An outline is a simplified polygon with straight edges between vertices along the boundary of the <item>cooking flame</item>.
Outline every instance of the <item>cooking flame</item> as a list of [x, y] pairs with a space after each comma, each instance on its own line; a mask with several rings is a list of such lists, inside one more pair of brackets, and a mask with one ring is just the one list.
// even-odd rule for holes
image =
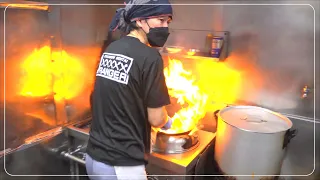
[[205, 107], [207, 100], [207, 95], [202, 92], [197, 85], [194, 84], [195, 79], [192, 77], [192, 73], [184, 69], [181, 61], [176, 60], [172, 59], [174, 60], [169, 60], [169, 66], [164, 69], [164, 74], [166, 79], [166, 83], [169, 91], [169, 95], [177, 99], [177, 103], [181, 105], [189, 104], [188, 106], [179, 110], [180, 111], [176, 112], [172, 118], [173, 122], [172, 126], [168, 133], [173, 133], [184, 132], [189, 130], [193, 127], [195, 127], [199, 120], [204, 117], [206, 112]]
[[[230, 68], [225, 64], [201, 59], [197, 60], [196, 69], [195, 74], [190, 71], [185, 70], [181, 61], [169, 58], [169, 64], [164, 70], [164, 74], [166, 79], [166, 83], [169, 91], [169, 95], [177, 100], [177, 102], [182, 108], [176, 112], [172, 118], [173, 122], [172, 127], [164, 132], [169, 134], [173, 134], [190, 131], [195, 128], [200, 120], [205, 117], [207, 112], [213, 112], [224, 107], [227, 104], [235, 102], [237, 98], [237, 94], [240, 88], [240, 73]], [[198, 74], [198, 80], [196, 81], [195, 75]]]
[[85, 82], [80, 79], [85, 73], [85, 69], [80, 60], [76, 58], [71, 56], [64, 51], [52, 51], [49, 46], [45, 46], [39, 49], [36, 49], [25, 59], [21, 65], [22, 70], [23, 74], [21, 78], [21, 89], [20, 94], [24, 96], [38, 97], [50, 95], [54, 95], [56, 100], [65, 99], [70, 99], [78, 95], [85, 86]]
[[[181, 61], [176, 59], [169, 59], [169, 65], [164, 69], [164, 73], [170, 97], [176, 99], [181, 108], [172, 117], [173, 121], [172, 128], [163, 132], [172, 134], [190, 131], [195, 128], [200, 120], [205, 117], [208, 112], [213, 112], [224, 107], [226, 103], [234, 103], [237, 98], [240, 87], [240, 83], [241, 77], [240, 73], [230, 68], [225, 64], [199, 58], [195, 60], [196, 62], [192, 70], [186, 70]], [[69, 99], [74, 98], [81, 94], [88, 85], [88, 76], [91, 72], [81, 60], [72, 56], [63, 50], [59, 51], [53, 51], [49, 46], [45, 46], [39, 49], [35, 49], [21, 64], [21, 68], [24, 73], [21, 77], [20, 86], [21, 88], [19, 94], [28, 97], [44, 97], [50, 95], [54, 95], [54, 100]]]

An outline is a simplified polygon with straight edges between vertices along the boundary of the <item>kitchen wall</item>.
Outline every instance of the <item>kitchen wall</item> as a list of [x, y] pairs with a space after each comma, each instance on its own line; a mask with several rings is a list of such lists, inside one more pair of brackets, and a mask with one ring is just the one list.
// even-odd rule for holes
[[[206, 5], [198, 6], [174, 6], [174, 20], [171, 25], [171, 29], [230, 31], [230, 55], [226, 62], [229, 66], [240, 71], [243, 75], [242, 90], [239, 96], [241, 100], [245, 100], [276, 109], [309, 116], [313, 115], [313, 95], [309, 95], [310, 100], [301, 107], [300, 92], [303, 85], [308, 84], [314, 92], [315, 86], [319, 87], [319, 79], [313, 85], [313, 71], [316, 67], [316, 77], [319, 77], [319, 51], [316, 51], [316, 66], [314, 66], [313, 41], [313, 14], [317, 18], [315, 22], [319, 22], [320, 2], [315, 1], [292, 1], [292, 3], [309, 3], [313, 6], [252, 6], [218, 5], [212, 6]], [[98, 56], [99, 49], [107, 33], [107, 28], [115, 11], [118, 6], [64, 6], [61, 10], [60, 19], [61, 23], [59, 27], [63, 44], [62, 48], [73, 56], [78, 57], [86, 63], [87, 70], [93, 68]], [[307, 174], [311, 172], [313, 167], [313, 123], [295, 120], [299, 123], [294, 123], [300, 131], [301, 135], [297, 136], [297, 140], [292, 140], [293, 148], [290, 154], [291, 158], [286, 159], [285, 173], [294, 174]], [[12, 48], [21, 44], [21, 39], [37, 37], [37, 26], [46, 22], [42, 19], [36, 22], [30, 19], [20, 18], [19, 22], [12, 26], [11, 30], [19, 29], [35, 33], [31, 35], [17, 30], [18, 38], [11, 38]], [[167, 44], [172, 44], [192, 46], [201, 46], [204, 42], [206, 32], [196, 31], [189, 31], [180, 35], [173, 32]], [[257, 1], [216, 1], [204, 0], [200, 1], [172, 0], [171, 3], [223, 3], [227, 4], [234, 3], [257, 3]], [[316, 46], [319, 47], [319, 24], [316, 24]], [[259, 1], [259, 3], [290, 3], [287, 1]], [[75, 104], [88, 100], [88, 94], [84, 94]], [[23, 21], [28, 22], [29, 26], [23, 25]], [[315, 103], [319, 102], [319, 94]], [[123, 1], [117, 1], [114, 3], [123, 3]], [[81, 1], [80, 3], [86, 3], [89, 1]], [[31, 51], [33, 47], [27, 46]]]
[[[0, 78], [1, 85], [0, 92], [0, 102], [1, 115], [4, 108], [3, 102], [4, 96], [4, 87], [6, 91], [5, 97], [6, 101], [6, 148], [14, 141], [18, 145], [27, 137], [51, 128], [54, 122], [54, 108], [52, 104], [47, 106], [40, 97], [37, 102], [20, 95], [21, 86], [24, 82], [25, 68], [22, 67], [28, 56], [32, 54], [36, 48], [40, 49], [46, 45], [50, 45], [50, 36], [54, 36], [55, 41], [58, 46], [53, 50], [60, 51], [64, 50], [70, 58], [57, 62], [61, 64], [57, 71], [63, 69], [64, 73], [58, 78], [65, 79], [63, 82], [68, 84], [68, 88], [81, 87], [82, 91], [76, 100], [69, 101], [67, 109], [68, 113], [73, 115], [70, 120], [77, 119], [72, 117], [74, 117], [85, 112], [89, 109], [89, 94], [91, 90], [91, 83], [94, 76], [95, 67], [103, 40], [106, 38], [108, 25], [109, 24], [117, 6], [80, 6], [74, 5], [70, 6], [64, 5], [60, 6], [50, 6], [50, 12], [27, 9], [7, 9], [5, 21], [6, 21], [6, 51], [6, 55], [4, 60], [4, 40], [4, 14], [0, 13], [0, 67], [1, 71]], [[41, 90], [49, 78], [45, 78], [44, 72], [49, 71], [43, 62], [48, 58], [42, 55], [37, 55], [37, 62], [32, 66], [43, 66], [44, 70], [34, 69], [40, 72], [37, 77], [33, 76], [33, 82], [40, 81], [34, 85]], [[4, 126], [4, 116], [0, 117], [0, 126], [2, 130]], [[0, 149], [3, 148], [3, 135], [1, 132]], [[121, 1], [114, 1], [110, 3], [124, 3]], [[5, 71], [6, 83], [4, 86], [4, 73]], [[77, 3], [88, 3], [83, 1]], [[51, 3], [58, 3], [57, 0]], [[64, 0], [63, 3], [69, 3]], [[3, 12], [4, 8], [0, 8]], [[73, 62], [77, 59], [77, 63]]]
[[[204, 44], [205, 36], [208, 31], [230, 31], [230, 56], [224, 63], [242, 73], [242, 87], [239, 99], [251, 102], [284, 112], [309, 116], [313, 116], [313, 94], [315, 86], [319, 86], [319, 80], [316, 79], [316, 84], [312, 83], [314, 76], [313, 72], [316, 67], [316, 77], [319, 76], [319, 52], [316, 50], [316, 66], [314, 66], [314, 17], [319, 18], [320, 2], [315, 1], [292, 1], [291, 3], [310, 3], [312, 7], [308, 5], [294, 6], [272, 6], [262, 5], [256, 6], [240, 5], [218, 5], [212, 6], [208, 5], [196, 6], [174, 6], [174, 19], [170, 27], [173, 31], [169, 38], [167, 44], [180, 45], [198, 48]], [[69, 46], [84, 45], [81, 50], [86, 50], [85, 45], [89, 44], [93, 46], [102, 42], [104, 33], [117, 6], [105, 7], [92, 7], [79, 8], [64, 7], [62, 22], [62, 33], [64, 44]], [[297, 175], [302, 174], [309, 174], [313, 169], [314, 136], [313, 131], [313, 123], [297, 120], [293, 120], [295, 128], [299, 130], [298, 136], [293, 140], [283, 167], [283, 174]], [[198, 1], [172, 0], [171, 3], [218, 3], [222, 4], [239, 3], [257, 3], [257, 1], [214, 1], [206, 0]], [[301, 90], [304, 84], [311, 86], [312, 92], [306, 101], [300, 101]], [[316, 23], [316, 45], [319, 46], [319, 25]], [[286, 1], [259, 1], [259, 3], [290, 3]], [[304, 179], [314, 179], [313, 175]], [[319, 98], [314, 102], [318, 103], [320, 95], [315, 97]], [[320, 160], [316, 159], [317, 168]], [[303, 179], [301, 177], [291, 178], [292, 179]], [[67, 52], [72, 52], [71, 47]], [[188, 30], [182, 33], [182, 29]], [[95, 14], [86, 15], [90, 12]]]
[[[230, 55], [226, 63], [230, 66], [242, 72], [244, 77], [240, 99], [256, 103], [260, 105], [282, 110], [301, 108], [305, 110], [312, 109], [314, 87], [320, 83], [318, 79], [314, 85], [314, 67], [319, 68], [314, 65], [313, 28], [313, 15], [319, 16], [319, 11], [313, 11], [319, 9], [319, 1], [303, 1], [304, 4], [311, 2], [312, 7], [307, 5], [295, 6], [273, 6], [263, 5], [256, 6], [238, 5], [211, 5], [174, 6], [174, 20], [170, 27], [174, 29], [230, 31]], [[97, 60], [100, 46], [106, 35], [108, 26], [117, 6], [75, 6], [65, 6], [61, 7], [60, 23], [61, 36], [63, 43], [63, 49], [75, 56], [80, 57], [87, 63], [89, 69], [94, 67], [93, 61]], [[200, 37], [203, 33], [189, 31], [181, 34], [172, 33], [167, 43], [188, 46], [201, 46], [204, 42], [204, 37]], [[301, 90], [304, 85], [309, 85], [312, 91], [309, 96], [310, 101], [302, 107], [300, 101]], [[196, 3], [242, 3], [246, 2], [250, 3], [254, 1], [215, 1], [203, 0]], [[319, 26], [316, 25], [316, 40], [319, 40]], [[185, 1], [173, 0], [172, 3], [187, 3], [192, 1]], [[316, 51], [316, 59], [319, 59], [319, 53]], [[252, 77], [252, 74], [260, 74], [256, 77]], [[281, 3], [288, 3], [288, 1], [281, 1]], [[269, 4], [273, 1], [264, 1]], [[121, 3], [123, 1], [113, 1]], [[315, 97], [319, 99], [320, 95]], [[30, 25], [28, 27], [36, 27]]]
[[[285, 5], [280, 6], [272, 5], [242, 5], [245, 3], [278, 3], [276, 4], [290, 3], [289, 1], [215, 1], [203, 0], [196, 3], [230, 4], [228, 5], [178, 5], [174, 6], [174, 19], [170, 27], [172, 29], [183, 29], [196, 30], [182, 33], [172, 33], [168, 41], [169, 45], [198, 46], [204, 46], [206, 32], [196, 31], [199, 30], [230, 31], [230, 56], [225, 62], [231, 67], [241, 72], [243, 76], [241, 92], [238, 97], [242, 100], [256, 103], [262, 106], [269, 107], [276, 110], [287, 111], [294, 110], [296, 114], [313, 116], [313, 99], [314, 87], [320, 83], [318, 79], [314, 85], [314, 67], [320, 68], [314, 65], [314, 18], [319, 18], [319, 2], [317, 1], [292, 1], [291, 3], [295, 3], [312, 4], [295, 6]], [[309, 97], [310, 101], [306, 103], [300, 100], [302, 85], [307, 85], [312, 88], [312, 92]], [[319, 24], [316, 24], [316, 42], [319, 46]], [[195, 3], [195, 2], [187, 1], [173, 0], [172, 3]], [[319, 51], [316, 51], [316, 63], [319, 63]], [[319, 96], [317, 96], [316, 102], [319, 102]], [[230, 5], [232, 3], [241, 5]], [[316, 71], [319, 77], [319, 70]]]
[[[195, 2], [191, 1], [172, 0], [172, 3], [202, 3], [229, 4], [229, 5], [191, 5], [174, 5], [174, 20], [171, 25], [170, 29], [186, 29], [183, 34], [179, 31], [172, 33], [167, 44], [181, 45], [196, 48], [204, 45], [205, 36], [208, 31], [230, 31], [230, 56], [225, 63], [242, 73], [242, 87], [239, 95], [239, 99], [251, 102], [278, 110], [285, 111], [295, 110], [295, 114], [308, 115], [313, 114], [313, 96], [314, 88], [319, 81], [314, 85], [314, 72], [313, 22], [314, 13], [320, 14], [312, 8], [319, 9], [319, 1], [303, 1], [304, 4], [311, 3], [312, 7], [307, 5], [296, 6], [242, 5], [230, 5], [231, 3], [252, 3], [256, 1], [216, 1], [204, 0]], [[61, 6], [60, 13], [60, 23], [59, 27], [62, 43], [62, 48], [72, 55], [82, 60], [89, 69], [94, 69], [102, 42], [106, 37], [108, 25], [115, 11], [119, 6], [86, 6], [72, 5], [70, 6]], [[307, 101], [300, 101], [302, 85], [308, 85], [312, 89]], [[259, 3], [289, 3], [289, 1], [259, 1]], [[316, 39], [318, 39], [319, 27], [316, 26]], [[85, 76], [78, 78], [84, 78], [88, 81], [93, 81]], [[124, 3], [121, 1], [113, 1], [113, 3]], [[208, 30], [203, 32], [189, 30]], [[91, 74], [93, 70], [89, 71], [84, 74]], [[317, 60], [320, 54], [316, 51]], [[66, 0], [62, 3], [72, 3]], [[82, 4], [90, 1], [81, 1]], [[300, 1], [291, 1], [296, 4]], [[315, 97], [319, 99], [320, 95]]]
[[[67, 75], [74, 77], [75, 73], [79, 75], [76, 82], [73, 86], [83, 84], [86, 88], [81, 96], [74, 101], [67, 103], [72, 104], [71, 113], [76, 114], [80, 114], [89, 108], [89, 99], [90, 83], [92, 79], [94, 68], [103, 40], [106, 38], [108, 25], [115, 11], [116, 7], [112, 6], [63, 6], [59, 9], [57, 5], [55, 8], [50, 9], [50, 13], [43, 11], [20, 9], [7, 9], [6, 14], [6, 57], [5, 62], [3, 57], [4, 49], [3, 39], [4, 35], [3, 9], [1, 9], [0, 18], [0, 67], [1, 71], [0, 80], [1, 84], [0, 97], [0, 128], [2, 133], [5, 125], [5, 138], [1, 132], [0, 139], [0, 151], [3, 150], [4, 137], [6, 141], [6, 148], [20, 146], [26, 138], [49, 129], [53, 127], [45, 121], [47, 114], [54, 115], [54, 111], [52, 107], [48, 107], [41, 101], [37, 103], [30, 101], [25, 102], [23, 98], [19, 94], [21, 79], [23, 73], [20, 68], [22, 64], [31, 53], [37, 48], [41, 48], [48, 43], [50, 35], [53, 35], [57, 41], [60, 40], [62, 45], [54, 50], [63, 50], [74, 59], [78, 60], [84, 70], [80, 75], [77, 71], [79, 67], [75, 64], [70, 64], [73, 66], [65, 67], [69, 64], [59, 67], [68, 69]], [[17, 174], [21, 168], [26, 170], [21, 173], [30, 174], [58, 174], [61, 169], [56, 168], [55, 172], [48, 171], [47, 168], [42, 169], [43, 164], [40, 163], [50, 159], [47, 155], [41, 156], [30, 161], [30, 157], [36, 152], [27, 149], [27, 152], [16, 156], [12, 160], [9, 173]], [[4, 115], [4, 107], [3, 103], [4, 87], [6, 88], [6, 95], [5, 118]], [[41, 88], [42, 80], [46, 79], [40, 75], [38, 81], [39, 88]], [[60, 174], [68, 174], [68, 163], [66, 163], [66, 167], [58, 166], [67, 171]], [[32, 113], [41, 111], [40, 117], [33, 117]], [[4, 67], [6, 71], [6, 83], [4, 86]], [[41, 62], [43, 56], [38, 57], [38, 66]], [[46, 167], [51, 168], [57, 164], [51, 163]], [[25, 115], [30, 109], [32, 115]], [[58, 164], [62, 162], [57, 160]], [[79, 3], [87, 3], [85, 2], [76, 2]]]
[[[168, 44], [198, 48], [205, 45], [205, 35], [210, 31], [230, 31], [230, 56], [224, 63], [242, 73], [242, 87], [239, 95], [239, 99], [255, 103], [278, 111], [312, 117], [314, 112], [312, 104], [316, 103], [317, 115], [319, 120], [319, 88], [317, 88], [315, 102], [313, 98], [314, 88], [320, 85], [319, 78], [314, 79], [314, 68], [315, 72], [315, 77], [319, 77], [319, 24], [320, 1], [215, 1], [205, 0], [194, 2], [190, 1], [172, 0], [171, 3], [206, 3], [225, 4], [229, 5], [196, 5], [188, 6], [184, 5], [174, 6], [174, 19], [170, 27], [173, 32], [168, 40]], [[319, 122], [314, 124], [312, 118], [309, 122], [299, 119], [291, 119], [295, 127], [300, 132], [291, 142], [282, 170], [282, 175], [306, 175], [302, 177], [284, 177], [288, 179], [315, 179], [320, 174], [319, 167], [320, 162], [318, 145], [314, 147], [314, 141], [319, 142]], [[312, 89], [312, 93], [307, 101], [300, 101], [300, 91], [303, 85], [309, 85]], [[236, 4], [247, 3], [257, 3], [274, 4], [292, 3], [297, 4], [301, 3], [310, 5], [289, 6], [247, 5], [230, 5], [232, 3]], [[314, 39], [314, 17], [316, 22]], [[316, 136], [313, 130], [316, 124]], [[314, 50], [314, 40], [317, 47]], [[314, 161], [316, 168], [314, 172]], [[184, 33], [174, 33], [179, 31]], [[193, 31], [184, 31], [188, 29]]]
[[[21, 77], [25, 72], [21, 69], [23, 60], [27, 57], [28, 54], [45, 43], [45, 38], [47, 35], [47, 13], [43, 11], [39, 11], [20, 9], [7, 9], [5, 22], [6, 32], [5, 37], [6, 39], [5, 60], [3, 55], [4, 51], [4, 19], [3, 12], [1, 13], [0, 26], [1, 51], [0, 62], [1, 72], [0, 77], [1, 81], [0, 98], [1, 100], [0, 105], [1, 113], [0, 120], [1, 132], [4, 126], [4, 117], [6, 120], [6, 131], [5, 135], [6, 141], [6, 148], [10, 144], [20, 143], [23, 142], [23, 138], [39, 133], [51, 127], [52, 126], [40, 120], [42, 119], [23, 114], [27, 111], [31, 112], [37, 109], [43, 110], [43, 104], [35, 102], [31, 103], [27, 101], [19, 95], [21, 88], [20, 86], [23, 82]], [[4, 98], [4, 88], [6, 91], [6, 113], [3, 113], [4, 107], [3, 96]], [[0, 148], [1, 150], [3, 147], [3, 133], [1, 133]], [[47, 117], [49, 120], [55, 116], [50, 112]], [[6, 85], [3, 84], [4, 74]], [[11, 102], [7, 101], [9, 98]]]
[[[95, 74], [95, 66], [100, 58], [99, 56], [100, 50], [104, 40], [107, 38], [107, 33], [109, 24], [112, 18], [115, 13], [116, 9], [120, 7], [119, 5], [88, 5], [84, 6], [78, 5], [69, 5], [67, 6], [60, 6], [60, 36], [62, 44], [62, 49], [64, 50], [73, 57], [81, 61], [82, 73], [80, 73], [78, 78], [82, 80], [78, 83], [82, 83], [84, 88], [77, 98], [72, 99], [68, 104], [72, 104], [73, 112], [78, 112], [80, 113], [89, 108], [89, 99]], [[112, 3], [123, 3], [123, 1], [113, 1]], [[93, 3], [95, 2], [83, 1], [83, 3]], [[74, 3], [66, 1], [62, 3]]]
[[[10, 92], [17, 92], [19, 83], [21, 83], [19, 78], [22, 72], [17, 72], [17, 70], [21, 64], [22, 59], [26, 58], [28, 52], [32, 52], [36, 48], [45, 43], [45, 37], [48, 36], [47, 31], [47, 13], [43, 11], [39, 11], [22, 9], [7, 9], [6, 14], [6, 35], [5, 33], [6, 41], [6, 59], [5, 63], [6, 69], [6, 88], [7, 92], [6, 97], [15, 96]], [[4, 30], [4, 15], [2, 12], [0, 21], [1, 45], [1, 68], [4, 68], [4, 58], [3, 54], [4, 50], [3, 46]], [[1, 73], [1, 80], [3, 80], [3, 73]], [[3, 99], [3, 94], [2, 92], [0, 98]], [[1, 87], [1, 92], [3, 89]]]

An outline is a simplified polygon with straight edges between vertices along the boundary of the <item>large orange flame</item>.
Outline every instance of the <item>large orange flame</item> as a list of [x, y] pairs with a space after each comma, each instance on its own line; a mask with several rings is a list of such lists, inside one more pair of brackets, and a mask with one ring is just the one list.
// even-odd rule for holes
[[172, 128], [167, 133], [173, 133], [184, 132], [189, 130], [196, 125], [199, 119], [203, 118], [206, 112], [205, 107], [207, 100], [208, 96], [201, 91], [198, 86], [194, 84], [195, 78], [194, 80], [191, 73], [183, 69], [182, 62], [177, 60], [169, 60], [169, 66], [164, 69], [164, 73], [169, 91], [170, 96], [176, 98], [178, 103], [181, 105], [188, 104], [188, 106], [179, 110], [172, 118], [173, 120]]
[[[208, 60], [197, 60], [196, 66], [194, 75], [191, 71], [184, 69], [182, 62], [178, 60], [169, 58], [169, 64], [164, 70], [166, 81], [170, 96], [177, 99], [177, 103], [181, 105], [182, 108], [174, 114], [172, 127], [164, 133], [172, 134], [190, 131], [195, 127], [202, 118], [204, 118], [207, 112], [212, 112], [225, 106], [226, 104], [236, 102], [238, 93], [240, 89], [240, 73], [228, 67], [225, 63], [221, 63]], [[195, 74], [197, 73], [198, 79], [196, 80]]]
[[85, 82], [78, 77], [82, 77], [85, 72], [85, 69], [80, 60], [76, 58], [71, 56], [64, 51], [52, 51], [49, 46], [45, 46], [39, 49], [35, 49], [33, 53], [26, 58], [21, 65], [22, 70], [24, 73], [21, 79], [21, 86], [22, 88], [20, 94], [24, 96], [40, 97], [49, 95], [54, 94], [56, 100], [63, 99], [70, 99], [78, 95], [82, 91], [85, 86]]
[[[164, 132], [172, 134], [184, 132], [192, 130], [198, 123], [208, 112], [212, 112], [223, 107], [227, 103], [232, 103], [236, 101], [240, 87], [241, 74], [229, 67], [224, 63], [215, 62], [198, 58], [192, 70], [186, 70], [181, 60], [173, 59], [169, 59], [169, 65], [164, 69], [164, 73], [169, 91], [169, 95], [173, 98], [177, 99], [177, 103], [181, 105], [182, 108], [176, 112], [172, 117], [174, 121], [171, 129]], [[83, 79], [91, 72], [83, 63], [80, 59], [72, 56], [65, 51], [53, 51], [49, 46], [45, 46], [39, 49], [36, 49], [22, 62], [21, 67], [24, 73], [21, 77], [21, 89], [20, 94], [24, 96], [39, 97], [46, 96], [54, 93], [55, 100], [66, 99], [71, 99], [80, 95], [89, 82]]]

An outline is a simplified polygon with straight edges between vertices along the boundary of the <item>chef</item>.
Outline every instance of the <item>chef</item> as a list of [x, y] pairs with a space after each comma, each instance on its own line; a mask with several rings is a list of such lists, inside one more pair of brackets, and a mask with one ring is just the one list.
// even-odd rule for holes
[[117, 10], [116, 14], [110, 26], [111, 30], [119, 30], [127, 35], [111, 43], [102, 54], [96, 74], [96, 78], [92, 95], [92, 115], [93, 117], [87, 149], [86, 162], [86, 170], [91, 180], [109, 179], [120, 180], [124, 179], [129, 180], [147, 180], [145, 168], [150, 150], [150, 139], [151, 127], [167, 129], [171, 128], [172, 120], [168, 117], [165, 106], [170, 104], [170, 100], [163, 72], [163, 61], [161, 56], [155, 47], [162, 47], [165, 43], [169, 35], [168, 26], [172, 18], [172, 8], [168, 0], [131, 0], [126, 3], [125, 7]]

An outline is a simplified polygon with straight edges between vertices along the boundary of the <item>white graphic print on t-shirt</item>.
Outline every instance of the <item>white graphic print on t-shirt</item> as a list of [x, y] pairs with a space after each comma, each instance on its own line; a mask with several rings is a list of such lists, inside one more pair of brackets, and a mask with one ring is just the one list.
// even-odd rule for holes
[[103, 53], [100, 62], [96, 75], [105, 78], [124, 84], [128, 84], [129, 76], [129, 72], [133, 62], [133, 58], [128, 57], [120, 54], [107, 53]]

